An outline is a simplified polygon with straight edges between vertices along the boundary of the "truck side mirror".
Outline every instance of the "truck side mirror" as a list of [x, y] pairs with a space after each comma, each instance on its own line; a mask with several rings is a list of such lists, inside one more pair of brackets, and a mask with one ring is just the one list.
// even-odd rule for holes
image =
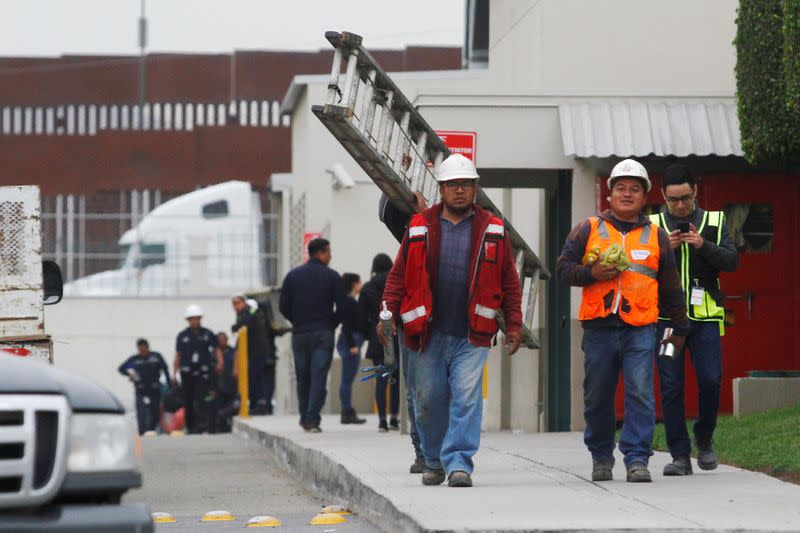
[[47, 260], [42, 262], [43, 278], [43, 303], [46, 305], [51, 305], [59, 303], [63, 296], [63, 280], [61, 270], [57, 263]]

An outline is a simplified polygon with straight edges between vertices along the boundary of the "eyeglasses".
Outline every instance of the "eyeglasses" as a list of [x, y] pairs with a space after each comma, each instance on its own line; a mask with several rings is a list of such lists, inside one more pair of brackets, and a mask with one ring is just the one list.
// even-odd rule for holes
[[471, 188], [475, 185], [473, 181], [447, 181], [442, 184], [447, 188], [453, 190], [459, 188], [461, 188], [465, 190]]
[[692, 194], [681, 196], [680, 197], [668, 196], [666, 198], [667, 202], [671, 204], [685, 203], [689, 203], [694, 198]]

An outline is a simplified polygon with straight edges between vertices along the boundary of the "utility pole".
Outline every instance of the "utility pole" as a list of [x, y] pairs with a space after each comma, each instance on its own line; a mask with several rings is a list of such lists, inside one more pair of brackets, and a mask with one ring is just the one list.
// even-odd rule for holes
[[139, 19], [138, 30], [140, 53], [139, 76], [139, 99], [140, 117], [142, 112], [146, 97], [146, 54], [145, 50], [147, 45], [147, 20], [145, 14], [145, 4], [146, 0], [140, 0], [141, 8], [141, 14]]

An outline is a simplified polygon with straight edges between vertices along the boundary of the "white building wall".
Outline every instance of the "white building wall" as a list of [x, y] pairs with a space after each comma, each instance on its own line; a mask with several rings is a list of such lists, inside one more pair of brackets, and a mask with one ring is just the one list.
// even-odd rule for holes
[[605, 92], [624, 95], [644, 91], [656, 92], [665, 96], [689, 93], [718, 92], [733, 94], [735, 87], [734, 75], [735, 53], [733, 44], [737, 0], [492, 0], [490, 7], [490, 57], [489, 66], [491, 83], [503, 91], [538, 90]]

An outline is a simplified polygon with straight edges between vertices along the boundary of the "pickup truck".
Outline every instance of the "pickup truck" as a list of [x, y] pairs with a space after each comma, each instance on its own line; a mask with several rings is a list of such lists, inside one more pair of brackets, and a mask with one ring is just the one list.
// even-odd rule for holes
[[127, 490], [141, 486], [141, 475], [137, 468], [137, 439], [132, 421], [117, 398], [101, 387], [85, 379], [46, 364], [31, 362], [12, 355], [0, 354], [0, 531], [114, 531], [153, 532], [153, 523], [148, 506], [139, 504], [121, 505], [121, 497]]
[[152, 532], [155, 528], [147, 505], [122, 505], [123, 493], [142, 484], [137, 465], [138, 439], [132, 421], [117, 398], [101, 387], [81, 377], [53, 367], [52, 340], [44, 329], [43, 304], [57, 304], [64, 292], [60, 268], [55, 263], [41, 260], [41, 236], [38, 188], [33, 186], [0, 187], [0, 368], [0, 531], [121, 532]]

